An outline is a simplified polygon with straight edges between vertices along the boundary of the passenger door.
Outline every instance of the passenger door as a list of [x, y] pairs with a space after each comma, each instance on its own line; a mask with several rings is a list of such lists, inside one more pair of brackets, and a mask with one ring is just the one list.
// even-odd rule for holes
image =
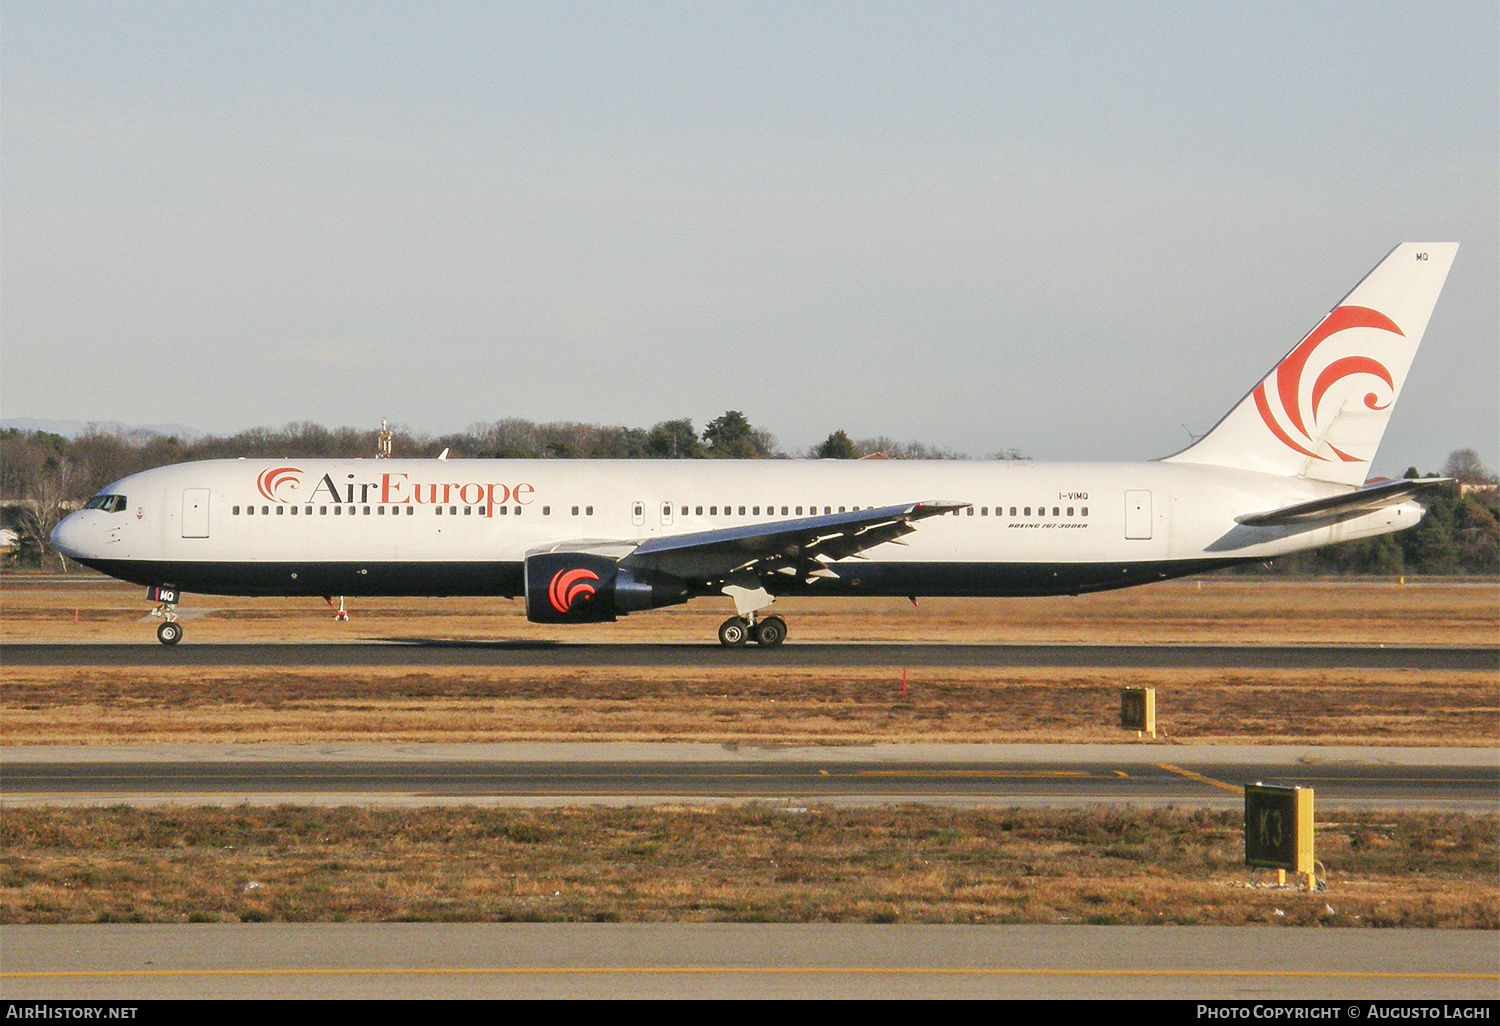
[[210, 490], [205, 488], [184, 489], [182, 504], [182, 538], [209, 538]]

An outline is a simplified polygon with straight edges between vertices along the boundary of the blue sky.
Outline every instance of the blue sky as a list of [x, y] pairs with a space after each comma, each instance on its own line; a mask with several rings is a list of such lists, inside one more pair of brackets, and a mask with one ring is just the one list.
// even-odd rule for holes
[[795, 451], [835, 430], [917, 439], [979, 455], [1013, 446], [1041, 459], [1138, 459], [1169, 453], [1212, 424], [1397, 241], [1460, 241], [1463, 246], [1375, 468], [1435, 467], [1459, 445], [1500, 464], [1500, 17], [1493, 3], [1399, 4], [70, 4], [7, 1], [0, 11], [0, 415], [138, 423], [176, 421], [219, 433], [298, 420], [369, 426], [384, 418], [432, 433], [507, 416], [635, 424], [740, 409]]

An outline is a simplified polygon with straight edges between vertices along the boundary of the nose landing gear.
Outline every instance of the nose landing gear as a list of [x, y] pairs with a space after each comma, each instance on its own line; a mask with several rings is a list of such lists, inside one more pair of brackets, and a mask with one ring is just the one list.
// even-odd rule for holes
[[177, 621], [176, 606], [181, 596], [178, 588], [167, 586], [153, 586], [148, 589], [148, 598], [157, 604], [149, 615], [164, 620], [157, 628], [157, 637], [161, 644], [171, 646], [177, 644], [183, 636], [183, 629]]

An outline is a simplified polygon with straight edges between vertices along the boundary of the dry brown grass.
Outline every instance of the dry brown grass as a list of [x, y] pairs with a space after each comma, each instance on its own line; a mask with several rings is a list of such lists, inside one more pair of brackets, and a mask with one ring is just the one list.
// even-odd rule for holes
[[[1260, 671], [920, 670], [912, 673], [910, 699], [901, 701], [897, 671], [878, 669], [774, 670], [740, 669], [382, 668], [138, 670], [0, 667], [0, 740], [7, 744], [374, 741], [644, 740], [768, 743], [971, 742], [1092, 742], [1113, 740], [1119, 686], [1156, 686], [1160, 721], [1173, 739], [1198, 743], [1231, 742], [1438, 745], [1500, 744], [1500, 683], [1488, 673], [1380, 671]], [[1500, 590], [1494, 584], [1266, 581], [1220, 577], [1076, 598], [1016, 600], [925, 600], [917, 610], [899, 599], [780, 602], [798, 640], [1010, 641], [1014, 642], [1495, 644], [1500, 638]], [[560, 628], [528, 624], [514, 601], [356, 599], [352, 623], [336, 624], [314, 600], [209, 599], [224, 611], [188, 625], [191, 641], [357, 640], [402, 637], [704, 642], [713, 636], [724, 603], [706, 601], [632, 617], [613, 625]], [[139, 590], [90, 575], [66, 580], [11, 576], [0, 580], [0, 634], [6, 642], [130, 640], [153, 645], [151, 626], [135, 622], [145, 606]]]
[[873, 810], [791, 810], [744, 805], [717, 808], [392, 810], [283, 808], [185, 809], [9, 809], [0, 821], [0, 923], [127, 921], [658, 921], [1128, 923], [1248, 924], [1500, 928], [1500, 866], [1497, 862], [1497, 816], [1427, 813], [1343, 813], [1318, 828], [1318, 857], [1328, 868], [1326, 893], [1248, 889], [1239, 813], [1172, 810], [960, 810], [920, 807]]
[[[918, 609], [902, 599], [782, 599], [775, 608], [791, 622], [791, 641], [993, 642], [1488, 645], [1500, 644], [1500, 584], [1431, 580], [1400, 585], [1394, 580], [1285, 581], [1220, 576], [1086, 596], [1028, 599], [923, 599]], [[561, 627], [527, 624], [519, 602], [500, 599], [350, 599], [351, 622], [334, 624], [319, 599], [255, 599], [188, 595], [185, 606], [221, 610], [187, 625], [188, 642], [346, 641], [403, 638], [552, 640], [580, 642], [707, 642], [729, 611], [727, 600], [697, 600], [684, 606], [633, 615], [614, 624]], [[151, 626], [135, 622], [149, 609], [142, 589], [86, 574], [67, 581], [11, 573], [0, 579], [0, 637], [9, 642], [129, 641], [155, 643]]]
[[1156, 686], [1159, 725], [1173, 741], [1189, 743], [1367, 744], [1484, 746], [1500, 744], [1500, 682], [1486, 672], [971, 669], [929, 669], [910, 672], [908, 698], [900, 697], [900, 671], [885, 669], [386, 668], [330, 669], [209, 668], [205, 669], [6, 668], [0, 675], [0, 744], [47, 744], [588, 741], [682, 741], [715, 743], [850, 744], [913, 742], [1024, 742], [1089, 743], [1118, 741], [1118, 689], [1125, 686]]

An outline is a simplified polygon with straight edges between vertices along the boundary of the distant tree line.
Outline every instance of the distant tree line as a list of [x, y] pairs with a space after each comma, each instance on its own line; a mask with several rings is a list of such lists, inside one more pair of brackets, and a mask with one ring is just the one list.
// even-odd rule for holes
[[[92, 430], [72, 439], [42, 431], [0, 430], [0, 526], [16, 531], [21, 542], [17, 560], [35, 565], [54, 557], [45, 541], [58, 520], [111, 482], [151, 467], [197, 460], [235, 458], [297, 459], [375, 457], [380, 432], [299, 422], [277, 429], [255, 428], [232, 435], [184, 439], [147, 432], [126, 435]], [[618, 459], [819, 458], [965, 459], [965, 454], [917, 442], [900, 442], [884, 436], [856, 440], [840, 429], [804, 453], [782, 452], [771, 433], [752, 424], [741, 411], [729, 410], [697, 432], [690, 418], [668, 420], [643, 428], [563, 422], [540, 423], [514, 418], [476, 425], [461, 433], [428, 436], [401, 429], [393, 430], [392, 455], [397, 458], [435, 457], [446, 449], [450, 458]], [[1402, 532], [1315, 550], [1250, 568], [1248, 572], [1287, 574], [1500, 574], [1500, 507], [1493, 474], [1471, 448], [1452, 452], [1437, 476], [1454, 478], [1454, 487], [1422, 496], [1428, 513], [1417, 527]], [[991, 459], [1027, 459], [1014, 449], [991, 453]]]
[[[0, 430], [0, 526], [18, 532], [20, 562], [37, 563], [51, 556], [47, 540], [55, 523], [111, 482], [152, 467], [197, 460], [245, 458], [298, 459], [375, 457], [380, 433], [375, 429], [329, 428], [310, 422], [293, 422], [280, 429], [254, 428], [231, 435], [186, 439], [145, 431], [126, 434], [91, 430], [73, 438], [43, 431]], [[446, 451], [450, 458], [627, 459], [768, 459], [788, 457], [770, 432], [751, 423], [742, 411], [730, 410], [708, 422], [701, 433], [688, 418], [661, 421], [648, 428], [564, 422], [537, 423], [516, 417], [472, 426], [465, 432], [431, 436], [398, 428], [392, 432], [391, 455], [396, 458], [432, 458]], [[796, 455], [853, 458], [876, 455], [907, 459], [956, 459], [965, 455], [918, 442], [899, 442], [883, 437], [851, 442], [844, 431], [836, 431], [824, 445]], [[1009, 451], [998, 458], [1021, 458]]]

